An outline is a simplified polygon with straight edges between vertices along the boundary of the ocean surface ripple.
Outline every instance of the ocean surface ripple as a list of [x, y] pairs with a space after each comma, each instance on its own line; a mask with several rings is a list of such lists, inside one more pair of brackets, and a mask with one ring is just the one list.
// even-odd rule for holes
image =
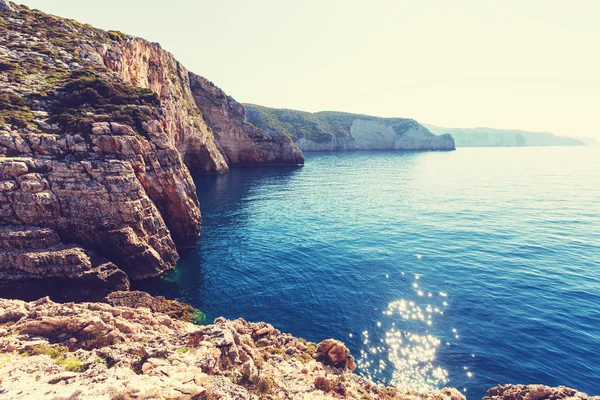
[[588, 147], [562, 148], [469, 148], [447, 153], [412, 153], [370, 152], [307, 154], [304, 169], [270, 168], [236, 169], [225, 175], [200, 177], [195, 179], [204, 219], [198, 249], [185, 254], [173, 275], [137, 284], [143, 289], [193, 304], [213, 319], [218, 316], [268, 322], [283, 331], [317, 342], [333, 336], [346, 342], [357, 359], [360, 373], [378, 381], [416, 389], [447, 385], [459, 388], [470, 398], [481, 398], [487, 389], [501, 383], [539, 383], [570, 386], [592, 394], [600, 394], [600, 148]]

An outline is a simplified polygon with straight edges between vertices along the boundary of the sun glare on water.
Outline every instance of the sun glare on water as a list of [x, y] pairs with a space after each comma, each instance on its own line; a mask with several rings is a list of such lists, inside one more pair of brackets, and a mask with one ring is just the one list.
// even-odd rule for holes
[[442, 343], [440, 339], [430, 332], [430, 328], [434, 323], [435, 317], [444, 316], [443, 308], [448, 306], [446, 293], [440, 291], [437, 297], [430, 293], [426, 296], [418, 289], [419, 285], [415, 281], [412, 286], [419, 301], [402, 299], [389, 303], [387, 307], [382, 313], [382, 319], [376, 323], [377, 329], [371, 332], [366, 330], [362, 332], [361, 337], [363, 346], [357, 363], [359, 367], [368, 378], [377, 381], [391, 384], [401, 389], [425, 392], [444, 385], [448, 382], [448, 372], [436, 362], [436, 354]]

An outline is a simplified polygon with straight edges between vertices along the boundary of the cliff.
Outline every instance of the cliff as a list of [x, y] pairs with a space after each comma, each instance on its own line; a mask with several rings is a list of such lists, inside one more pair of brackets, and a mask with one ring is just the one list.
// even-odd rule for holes
[[[14, 247], [14, 241], [6, 241], [0, 252], [0, 283], [14, 284], [17, 280], [46, 278], [61, 281], [92, 276], [98, 265], [122, 270], [132, 279], [155, 276], [173, 267], [178, 258], [178, 249], [195, 247], [200, 230], [201, 217], [195, 187], [190, 173], [225, 173], [229, 167], [226, 157], [235, 165], [270, 163], [297, 165], [302, 162], [302, 156], [293, 144], [257, 130], [250, 135], [241, 115], [231, 112], [220, 115], [219, 125], [224, 144], [220, 146], [197, 103], [190, 79], [199, 80], [159, 45], [115, 31], [108, 32], [2, 0], [0, 6], [0, 224], [7, 235], [27, 235], [39, 228], [47, 228], [56, 239], [51, 246], [33, 250]], [[212, 105], [201, 104], [214, 121], [216, 109], [228, 110], [235, 101], [221, 93], [211, 98]], [[128, 278], [118, 273], [119, 280], [97, 277], [107, 285], [122, 288]], [[233, 147], [239, 138], [238, 155], [228, 151], [225, 157], [220, 149]], [[20, 263], [26, 259], [31, 263], [28, 270]]]
[[430, 125], [425, 125], [430, 131], [436, 134], [450, 134], [454, 137], [457, 147], [514, 147], [537, 146], [583, 146], [587, 144], [584, 141], [579, 139], [555, 135], [547, 132], [535, 132], [520, 130], [498, 129], [481, 127], [473, 128], [447, 128]]
[[246, 122], [246, 114], [243, 106], [206, 79], [190, 72], [191, 87], [196, 103], [201, 109], [217, 140], [227, 161], [230, 166], [265, 165], [302, 165], [304, 161], [302, 153], [289, 137], [277, 134], [268, 133]]
[[302, 151], [335, 151], [358, 150], [415, 150], [419, 151], [436, 150], [455, 150], [453, 138], [448, 134], [437, 136], [433, 134], [420, 124], [412, 119], [396, 118], [382, 118], [365, 115], [336, 112], [322, 112], [312, 113], [293, 110], [271, 108], [249, 104], [245, 104], [248, 122], [268, 132], [282, 134], [291, 138]]

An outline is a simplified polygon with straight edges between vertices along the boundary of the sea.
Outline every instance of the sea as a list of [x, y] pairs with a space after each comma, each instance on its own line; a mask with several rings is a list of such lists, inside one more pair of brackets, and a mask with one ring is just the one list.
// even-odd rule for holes
[[527, 147], [519, 148], [461, 148], [452, 152], [375, 152], [307, 153], [304, 168], [237, 168], [226, 174], [195, 178], [203, 219], [198, 248], [184, 255], [175, 271], [163, 278], [137, 283], [139, 288], [192, 304], [206, 314], [208, 323], [218, 316], [268, 322], [280, 330], [316, 342], [332, 337], [344, 341], [357, 361], [359, 374], [379, 382], [417, 391], [446, 386], [456, 387], [469, 398], [478, 399], [497, 384], [535, 383], [570, 386], [593, 395], [600, 395], [600, 147]]

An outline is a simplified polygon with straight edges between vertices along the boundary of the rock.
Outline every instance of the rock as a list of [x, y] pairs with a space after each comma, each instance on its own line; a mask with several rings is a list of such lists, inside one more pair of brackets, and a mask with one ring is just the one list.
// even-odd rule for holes
[[590, 396], [574, 389], [563, 386], [555, 387], [550, 387], [542, 385], [500, 385], [488, 390], [488, 395], [482, 398], [485, 400], [557, 400], [561, 399], [600, 400], [600, 396]]
[[134, 308], [144, 307], [156, 312], [164, 313], [175, 319], [189, 322], [193, 322], [194, 314], [196, 310], [189, 305], [172, 300], [168, 300], [163, 297], [154, 297], [144, 292], [138, 291], [117, 291], [111, 293], [105, 297], [103, 301], [114, 306]]
[[[0, 107], [0, 225], [19, 225], [52, 229], [61, 239], [61, 243], [78, 247], [113, 263], [131, 279], [154, 277], [174, 267], [178, 259], [178, 250], [196, 247], [200, 231], [201, 215], [192, 174], [226, 172], [229, 167], [205, 115], [237, 108], [220, 116], [221, 134], [239, 141], [240, 158], [251, 163], [284, 164], [296, 163], [302, 157], [299, 151], [287, 138], [275, 138], [245, 123], [241, 106], [216, 88], [212, 99], [223, 103], [198, 106], [195, 99], [201, 78], [189, 72], [169, 53], [156, 44], [113, 31], [107, 32], [2, 1], [0, 8], [3, 26], [0, 36], [0, 50], [4, 65], [0, 74], [3, 97]], [[37, 257], [41, 277], [53, 268], [51, 257]], [[12, 266], [11, 271], [23, 270], [22, 266]], [[34, 275], [16, 274], [25, 280]], [[75, 250], [68, 249], [71, 258]]]
[[268, 133], [252, 125], [247, 122], [244, 107], [208, 80], [193, 73], [189, 73], [190, 84], [194, 99], [210, 126], [220, 147], [230, 166], [261, 165], [290, 165], [295, 166], [304, 164], [304, 157], [296, 145], [287, 136]]
[[138, 38], [134, 38], [130, 40], [119, 42], [114, 42], [109, 46], [101, 48], [99, 53], [103, 62], [107, 67], [116, 72], [127, 82], [136, 87], [147, 88], [152, 90], [159, 95], [164, 116], [160, 124], [147, 124], [145, 129], [153, 132], [164, 130], [167, 134], [171, 143], [175, 145], [185, 163], [192, 173], [207, 173], [224, 172], [228, 171], [228, 166], [217, 144], [210, 128], [204, 120], [202, 111], [196, 106], [190, 87], [188, 72], [171, 54], [162, 49], [160, 45]]
[[[8, 226], [0, 226], [0, 283], [0, 296], [33, 300], [48, 294], [59, 300], [99, 299], [114, 290], [129, 290], [128, 276], [112, 263], [79, 246], [63, 244], [56, 232], [48, 228], [42, 228], [20, 225]], [[77, 286], [72, 285], [73, 280], [78, 282]]]
[[347, 369], [353, 373], [356, 369], [354, 359], [350, 354], [349, 350], [342, 342], [332, 339], [327, 339], [318, 344], [317, 349], [317, 360], [327, 365], [330, 365], [337, 368]]
[[[185, 399], [190, 398], [255, 399], [261, 398], [322, 399], [346, 398], [352, 399], [465, 400], [454, 388], [426, 393], [405, 392], [391, 387], [384, 388], [354, 374], [348, 370], [342, 370], [297, 353], [290, 355], [285, 353], [286, 346], [296, 347], [299, 340], [288, 334], [281, 333], [268, 324], [247, 322], [241, 319], [231, 321], [220, 317], [214, 325], [198, 326], [147, 308], [131, 308], [100, 303], [58, 304], [46, 298], [34, 302], [0, 299], [0, 367], [1, 397], [16, 399], [38, 398], [41, 392], [44, 398], [110, 399], [119, 398]], [[345, 346], [337, 341], [325, 341], [332, 357], [348, 357]], [[273, 337], [271, 344], [262, 347], [255, 333], [260, 331]], [[330, 384], [322, 387], [331, 392], [316, 392], [315, 382], [326, 382]], [[171, 319], [169, 324], [161, 323], [164, 318]], [[154, 301], [142, 295], [145, 303]]]
[[7, 12], [14, 13], [16, 12], [15, 8], [12, 4], [12, 3], [6, 0], [0, 0], [0, 10], [3, 11]]

